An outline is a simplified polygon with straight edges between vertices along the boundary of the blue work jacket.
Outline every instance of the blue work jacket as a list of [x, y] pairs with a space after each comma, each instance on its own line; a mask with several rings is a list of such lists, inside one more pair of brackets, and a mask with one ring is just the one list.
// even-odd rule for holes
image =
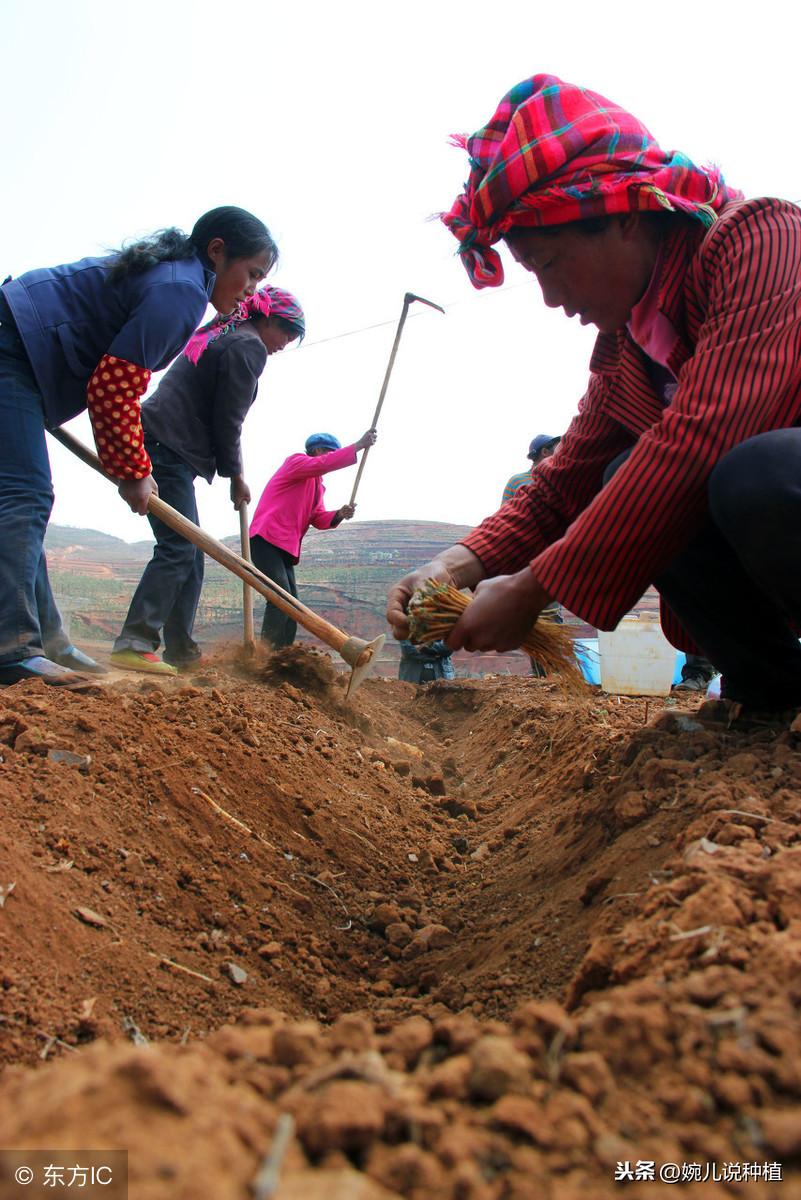
[[105, 256], [50, 268], [32, 270], [2, 285], [2, 293], [11, 311], [43, 397], [46, 424], [58, 426], [86, 408], [86, 387], [103, 354], [110, 354], [154, 371], [165, 368], [182, 349], [204, 316], [215, 281], [215, 273], [205, 268], [198, 257], [162, 263], [112, 282], [108, 276], [115, 257]]

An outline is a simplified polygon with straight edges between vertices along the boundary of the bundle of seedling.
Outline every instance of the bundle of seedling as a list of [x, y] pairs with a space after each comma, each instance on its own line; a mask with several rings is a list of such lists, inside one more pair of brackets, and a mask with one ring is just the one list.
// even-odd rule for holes
[[[424, 587], [415, 592], [408, 605], [408, 614], [411, 642], [418, 644], [447, 639], [454, 626], [471, 602], [470, 598], [450, 585], [429, 579]], [[574, 654], [572, 638], [567, 627], [544, 616], [533, 626], [520, 648], [540, 665], [548, 676], [555, 675], [563, 691], [571, 696], [581, 694], [586, 688]]]

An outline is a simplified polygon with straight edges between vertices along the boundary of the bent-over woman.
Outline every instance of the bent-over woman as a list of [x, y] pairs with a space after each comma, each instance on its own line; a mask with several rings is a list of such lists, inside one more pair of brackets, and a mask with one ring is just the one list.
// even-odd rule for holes
[[88, 407], [98, 453], [107, 472], [119, 481], [119, 492], [135, 513], [145, 514], [150, 495], [157, 491], [144, 443], [139, 406], [153, 371], [164, 368], [183, 348], [210, 303], [221, 313], [229, 313], [253, 292], [275, 262], [278, 252], [266, 226], [252, 214], [236, 207], [220, 207], [201, 216], [189, 236], [170, 228], [110, 255], [32, 271], [5, 282], [0, 291], [0, 549], [0, 685], [36, 677], [55, 685], [74, 685], [81, 677], [44, 655], [41, 612], [53, 602], [42, 544], [54, 497], [44, 428], [58, 426]]

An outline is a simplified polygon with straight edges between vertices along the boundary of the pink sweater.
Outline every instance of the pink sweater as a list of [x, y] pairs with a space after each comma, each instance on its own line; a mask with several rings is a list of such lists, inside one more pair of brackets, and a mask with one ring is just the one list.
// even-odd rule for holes
[[250, 526], [250, 537], [258, 536], [289, 553], [298, 561], [301, 542], [311, 524], [320, 529], [329, 529], [337, 511], [326, 510], [323, 504], [324, 487], [321, 477], [329, 472], [355, 464], [357, 460], [356, 445], [350, 445], [317, 457], [300, 453], [288, 457], [268, 482], [259, 501]]

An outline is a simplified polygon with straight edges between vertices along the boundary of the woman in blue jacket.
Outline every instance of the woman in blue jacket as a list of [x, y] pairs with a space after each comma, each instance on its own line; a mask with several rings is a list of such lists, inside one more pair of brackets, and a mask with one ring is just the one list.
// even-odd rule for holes
[[142, 434], [139, 405], [153, 371], [162, 370], [182, 349], [211, 304], [220, 313], [230, 313], [253, 292], [278, 259], [278, 251], [265, 224], [247, 211], [226, 205], [202, 216], [188, 237], [175, 228], [159, 232], [112, 255], [30, 272], [4, 283], [0, 292], [0, 643], [0, 685], [34, 677], [59, 686], [80, 681], [68, 665], [80, 665], [80, 656], [67, 654], [67, 667], [44, 656], [42, 623], [52, 599], [42, 544], [54, 496], [44, 432], [88, 408], [98, 452], [106, 471], [119, 481], [119, 492], [134, 512], [145, 514], [150, 495], [157, 492]]

